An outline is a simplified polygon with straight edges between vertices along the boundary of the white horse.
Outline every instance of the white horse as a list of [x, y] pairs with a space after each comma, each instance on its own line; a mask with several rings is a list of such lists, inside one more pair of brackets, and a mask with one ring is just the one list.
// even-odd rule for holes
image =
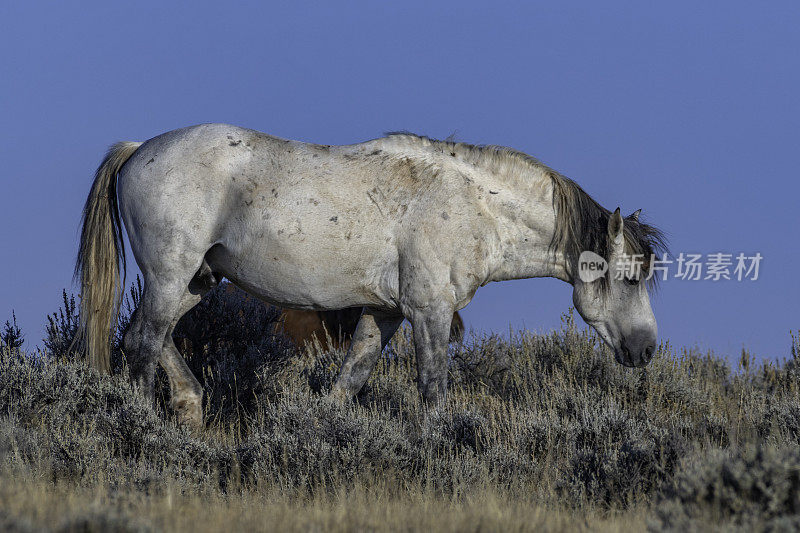
[[362, 306], [363, 311], [333, 392], [356, 395], [374, 369], [382, 349], [405, 318], [412, 323], [420, 391], [427, 402], [441, 402], [446, 395], [448, 335], [453, 312], [467, 305], [478, 288], [492, 281], [551, 276], [573, 284], [575, 308], [613, 350], [617, 361], [627, 366], [644, 366], [653, 355], [658, 334], [646, 286], [635, 276], [619, 280], [608, 275], [589, 284], [577, 276], [578, 256], [589, 249], [612, 263], [624, 254], [642, 253], [648, 257], [663, 246], [659, 230], [638, 221], [638, 211], [623, 220], [618, 208], [613, 214], [596, 203], [578, 185], [529, 156], [507, 148], [438, 141], [404, 132], [345, 147], [293, 142], [231, 125], [206, 124], [168, 132], [142, 143], [124, 142], [112, 146], [97, 172], [83, 212], [83, 225], [76, 270], [82, 291], [78, 344], [97, 369], [109, 371], [110, 330], [115, 320], [120, 294], [120, 263], [125, 264], [121, 220], [144, 279], [144, 292], [123, 344], [134, 382], [146, 395], [153, 395], [155, 365], [160, 362], [169, 376], [173, 406], [182, 422], [202, 423], [202, 389], [172, 342], [171, 333], [178, 320], [224, 277], [255, 296], [280, 307], [325, 310]]

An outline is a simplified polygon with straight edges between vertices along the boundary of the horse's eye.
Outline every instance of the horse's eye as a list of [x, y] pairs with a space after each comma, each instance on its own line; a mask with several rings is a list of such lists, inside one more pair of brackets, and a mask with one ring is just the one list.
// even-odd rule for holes
[[633, 286], [637, 285], [639, 281], [638, 277], [633, 279], [625, 277], [624, 279], [626, 284]]

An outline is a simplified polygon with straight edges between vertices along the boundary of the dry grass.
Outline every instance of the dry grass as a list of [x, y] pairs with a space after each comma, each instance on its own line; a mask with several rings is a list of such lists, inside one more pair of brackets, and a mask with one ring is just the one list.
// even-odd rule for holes
[[644, 514], [630, 511], [622, 515], [602, 515], [549, 508], [519, 499], [509, 499], [486, 493], [454, 501], [422, 492], [407, 492], [403, 494], [376, 494], [372, 488], [358, 488], [335, 494], [324, 493], [302, 497], [288, 497], [280, 492], [260, 491], [243, 491], [228, 495], [217, 493], [185, 495], [180, 490], [167, 488], [163, 493], [149, 495], [138, 492], [111, 492], [105, 485], [79, 489], [70, 484], [53, 483], [28, 476], [6, 475], [0, 491], [0, 527], [6, 529], [113, 530], [226, 531], [539, 531], [624, 531], [641, 530], [645, 525]]

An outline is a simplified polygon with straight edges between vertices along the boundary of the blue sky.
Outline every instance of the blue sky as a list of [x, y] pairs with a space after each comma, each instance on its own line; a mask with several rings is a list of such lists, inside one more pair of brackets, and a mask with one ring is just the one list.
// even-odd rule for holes
[[[144, 140], [171, 129], [201, 122], [229, 122], [289, 138], [329, 144], [352, 143], [400, 129], [476, 143], [504, 144], [529, 153], [576, 180], [604, 206], [630, 212], [641, 207], [646, 218], [668, 232], [673, 252], [763, 254], [760, 277], [756, 282], [666, 282], [653, 302], [661, 337], [678, 346], [698, 346], [736, 357], [744, 346], [760, 357], [781, 358], [789, 355], [789, 331], [800, 329], [798, 273], [800, 267], [797, 158], [800, 135], [800, 4], [790, 2], [706, 4], [675, 2], [439, 3], [430, 1], [393, 3], [219, 2], [165, 3], [4, 3], [0, 9], [0, 118], [0, 251], [0, 323], [15, 312], [32, 346], [42, 337], [45, 315], [58, 307], [62, 287], [70, 288], [80, 212], [94, 171], [107, 145], [118, 140]], [[481, 289], [463, 316], [478, 331], [507, 332], [509, 327], [551, 330], [571, 303], [571, 287], [554, 279], [496, 283]]]

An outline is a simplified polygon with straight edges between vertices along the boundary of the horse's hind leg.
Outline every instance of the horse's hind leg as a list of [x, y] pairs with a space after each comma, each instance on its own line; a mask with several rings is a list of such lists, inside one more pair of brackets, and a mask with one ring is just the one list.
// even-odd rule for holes
[[128, 361], [129, 362], [135, 358], [140, 346], [141, 334], [141, 314], [138, 307], [133, 312], [127, 329], [124, 333], [122, 346], [123, 354]]
[[[165, 338], [181, 308], [184, 294], [199, 266], [180, 269], [174, 267], [164, 268], [158, 271], [148, 270], [143, 272], [144, 288], [137, 314], [139, 346], [135, 354], [130, 354], [129, 358], [131, 377], [134, 384], [146, 398], [154, 399], [154, 377], [156, 364], [161, 358], [164, 348]], [[203, 258], [198, 258], [200, 264]]]
[[176, 348], [172, 335], [173, 330], [182, 316], [200, 302], [203, 296], [215, 287], [219, 281], [204, 261], [202, 267], [193, 278], [181, 298], [179, 309], [166, 333], [160, 360], [160, 364], [164, 369], [168, 377], [170, 385], [170, 404], [180, 423], [196, 427], [201, 427], [203, 423], [202, 402], [202, 387], [188, 366], [184, 358]]
[[368, 308], [364, 308], [353, 336], [349, 349], [333, 387], [333, 393], [351, 397], [359, 392], [375, 367], [382, 351], [404, 319], [403, 315], [387, 314]]

